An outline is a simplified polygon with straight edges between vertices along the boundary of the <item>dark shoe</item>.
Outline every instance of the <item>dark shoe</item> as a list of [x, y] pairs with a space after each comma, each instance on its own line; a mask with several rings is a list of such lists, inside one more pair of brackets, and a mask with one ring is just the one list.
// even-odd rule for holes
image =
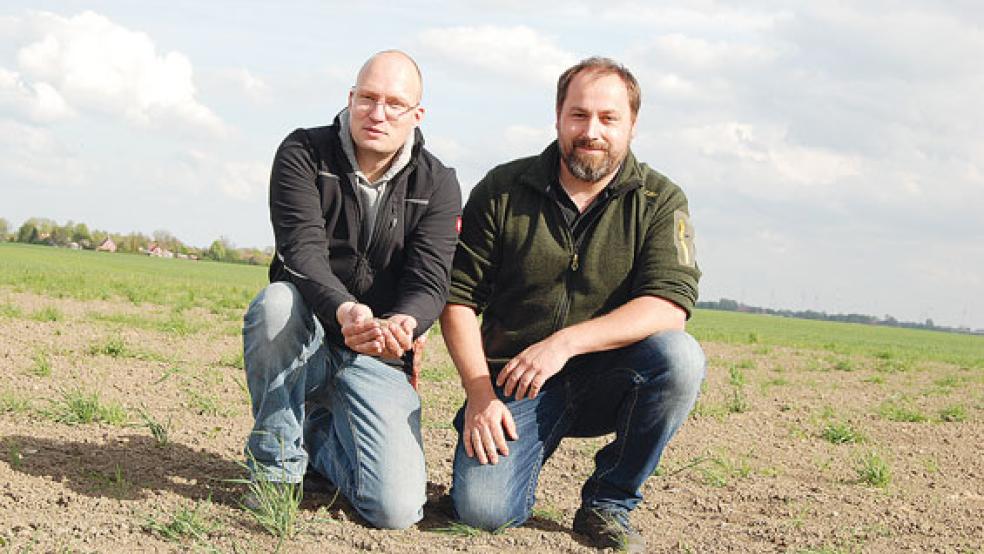
[[620, 551], [632, 553], [644, 553], [646, 549], [645, 541], [641, 534], [629, 524], [628, 514], [624, 511], [582, 507], [575, 514], [573, 525], [574, 532], [585, 536], [590, 539], [594, 546], [601, 548], [614, 548]]
[[316, 471], [309, 468], [304, 475], [302, 483], [302, 489], [304, 494], [317, 494], [334, 495], [338, 488], [328, 479]]

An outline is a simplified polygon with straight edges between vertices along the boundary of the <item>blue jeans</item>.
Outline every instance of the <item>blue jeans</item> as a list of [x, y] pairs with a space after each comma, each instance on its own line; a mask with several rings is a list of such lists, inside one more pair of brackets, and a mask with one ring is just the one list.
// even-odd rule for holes
[[596, 453], [594, 472], [581, 489], [582, 507], [629, 512], [642, 500], [641, 487], [657, 466], [663, 449], [689, 414], [696, 400], [705, 370], [705, 359], [702, 349], [693, 337], [681, 330], [655, 334], [629, 347], [574, 357], [562, 371], [549, 380], [534, 399], [514, 400], [496, 386], [496, 393], [511, 412], [520, 438], [509, 442], [509, 456], [500, 456], [497, 465], [483, 465], [466, 455], [462, 440], [464, 406], [459, 411], [454, 423], [459, 435], [455, 458], [451, 495], [458, 518], [468, 525], [488, 530], [520, 525], [528, 519], [535, 502], [535, 492], [541, 468], [565, 437], [593, 437], [615, 432], [615, 439]]
[[375, 359], [325, 341], [323, 328], [292, 283], [274, 282], [263, 289], [252, 302], [244, 318], [244, 362], [255, 424], [244, 449], [250, 471], [274, 482], [300, 483], [309, 466], [332, 481], [360, 514], [373, 526], [384, 528], [407, 528], [422, 519], [425, 500], [426, 476], [420, 426], [420, 398], [409, 383], [406, 374]]

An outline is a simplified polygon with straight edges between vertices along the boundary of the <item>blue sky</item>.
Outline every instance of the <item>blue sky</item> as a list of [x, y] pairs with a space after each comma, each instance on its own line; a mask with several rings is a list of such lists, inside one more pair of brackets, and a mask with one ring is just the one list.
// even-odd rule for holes
[[763, 306], [865, 313], [984, 329], [984, 133], [984, 8], [975, 2], [623, 2], [564, 2], [562, 12], [521, 1], [415, 2], [353, 6], [352, 2], [13, 2], [0, 7], [0, 215], [16, 226], [30, 216], [79, 221], [113, 232], [168, 230], [189, 244], [204, 245], [223, 235], [241, 247], [273, 244], [265, 201], [270, 160], [279, 141], [294, 127], [326, 125], [342, 106], [359, 65], [376, 50], [400, 47], [415, 56], [424, 73], [426, 118], [422, 127], [431, 150], [457, 170], [465, 193], [495, 164], [539, 152], [553, 137], [553, 96], [557, 74], [584, 56], [606, 55], [624, 62], [642, 82], [643, 106], [633, 147], [638, 157], [672, 178], [688, 193], [697, 234], [702, 299], [728, 297]]

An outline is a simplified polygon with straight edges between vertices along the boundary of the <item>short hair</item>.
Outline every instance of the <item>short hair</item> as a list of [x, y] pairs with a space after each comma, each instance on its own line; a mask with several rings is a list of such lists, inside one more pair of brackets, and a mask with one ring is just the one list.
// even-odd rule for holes
[[577, 75], [583, 72], [602, 74], [615, 74], [621, 78], [627, 89], [629, 103], [633, 118], [637, 116], [641, 103], [641, 90], [638, 82], [631, 72], [623, 65], [609, 58], [595, 56], [583, 60], [564, 71], [558, 79], [556, 99], [556, 112], [559, 114], [566, 99], [570, 84]]

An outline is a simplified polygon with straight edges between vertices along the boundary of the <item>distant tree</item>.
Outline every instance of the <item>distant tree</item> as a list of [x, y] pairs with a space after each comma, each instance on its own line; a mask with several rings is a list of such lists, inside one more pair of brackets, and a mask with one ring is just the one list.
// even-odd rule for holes
[[184, 244], [168, 231], [164, 230], [156, 230], [153, 234], [153, 238], [161, 247], [173, 252], [181, 252], [184, 248]]
[[126, 235], [111, 235], [111, 237], [117, 245], [118, 251], [120, 252], [135, 253], [139, 252], [141, 248], [146, 248], [150, 240], [148, 237], [140, 233], [132, 232]]
[[31, 218], [22, 224], [18, 230], [16, 242], [27, 243], [31, 243], [35, 242], [39, 234], [39, 232], [36, 224]]
[[3, 218], [0, 218], [0, 241], [4, 241], [8, 240], [8, 236], [10, 231], [10, 226], [7, 220]]
[[74, 229], [74, 224], [70, 221], [64, 226], [55, 225], [52, 229], [49, 238], [50, 243], [57, 246], [67, 246], [72, 240], [72, 236]]
[[107, 232], [99, 230], [93, 230], [90, 235], [91, 239], [91, 247], [95, 248], [102, 244], [110, 236]]
[[228, 255], [228, 249], [226, 244], [227, 242], [225, 238], [215, 240], [206, 251], [204, 255], [209, 258], [218, 261], [225, 261]]
[[77, 223], [72, 230], [72, 240], [78, 243], [85, 248], [89, 248], [92, 241], [92, 237], [86, 224], [82, 223]]

